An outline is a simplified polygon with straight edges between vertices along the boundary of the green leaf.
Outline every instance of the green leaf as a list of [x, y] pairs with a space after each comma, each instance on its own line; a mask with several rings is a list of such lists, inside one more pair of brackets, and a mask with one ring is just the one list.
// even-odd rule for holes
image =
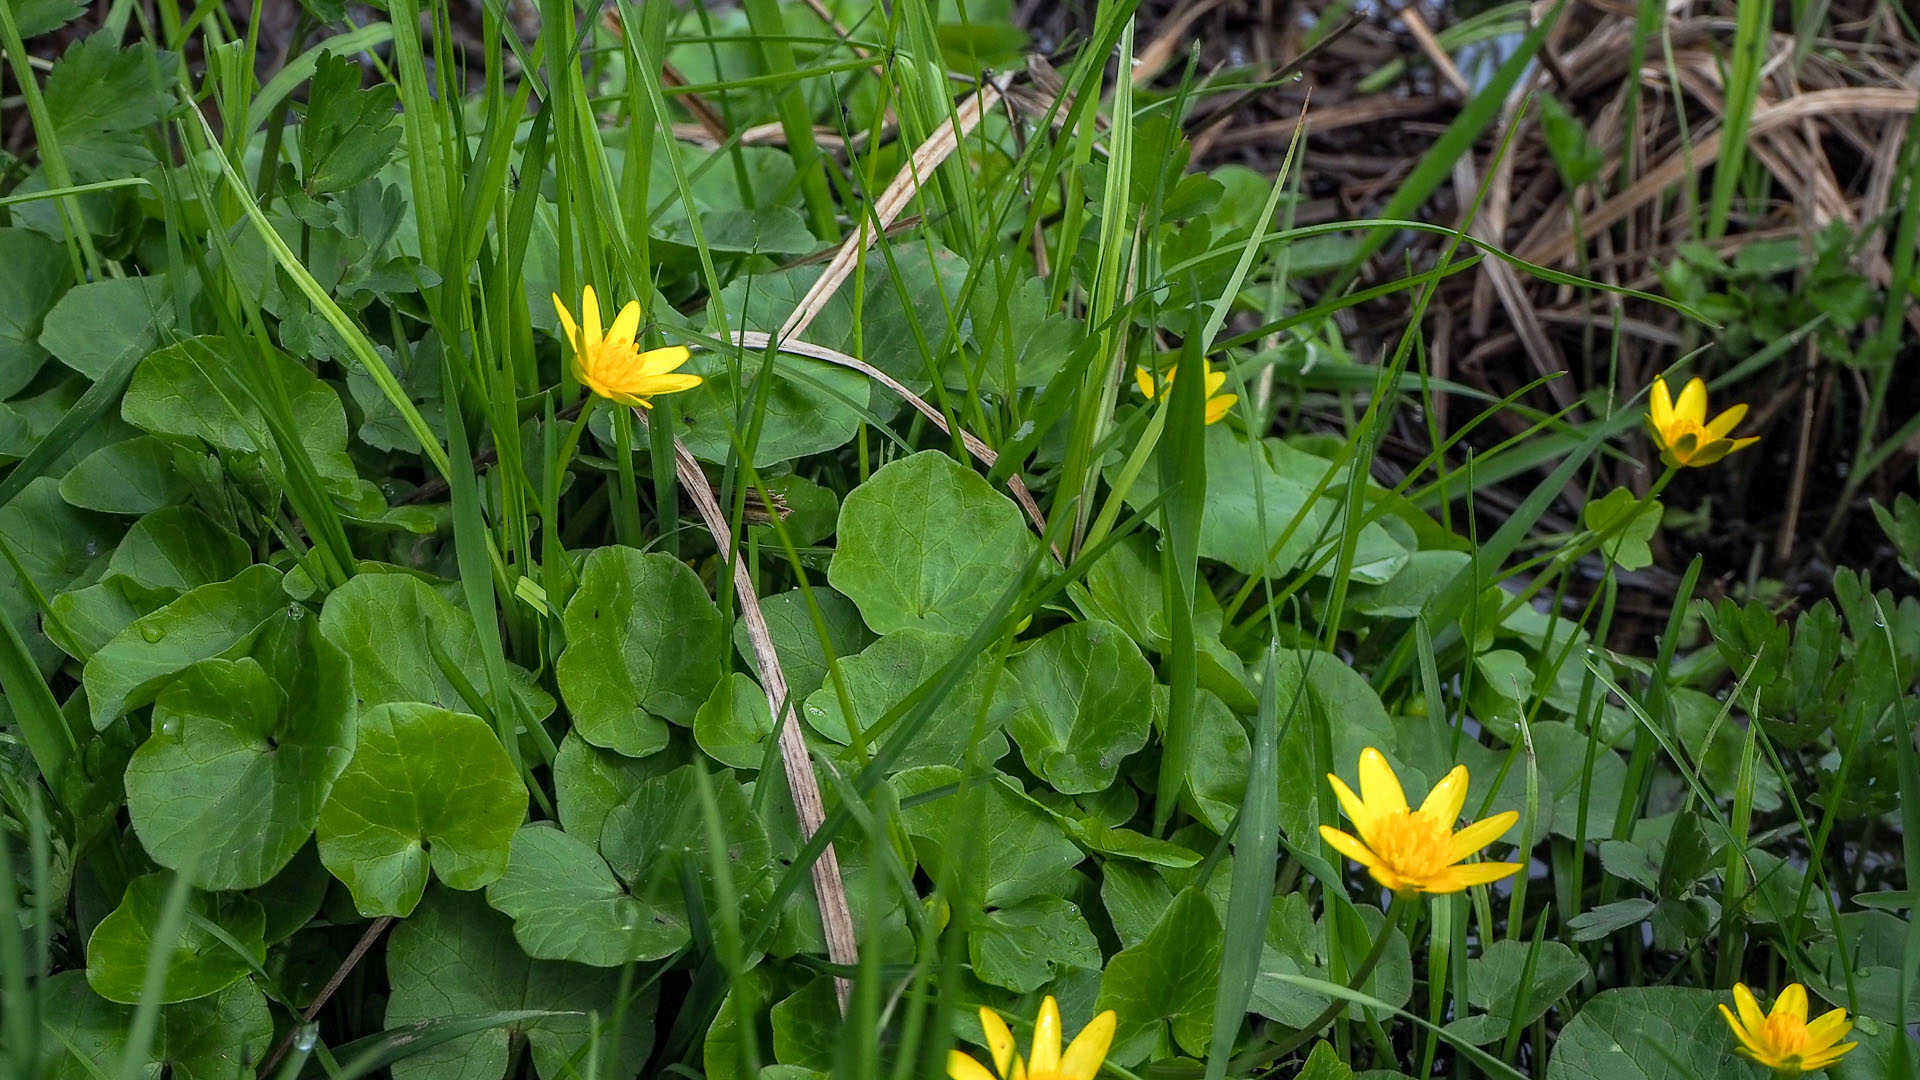
[[416, 702], [379, 705], [361, 715], [356, 749], [348, 768], [338, 778], [319, 818], [317, 832], [321, 861], [351, 890], [362, 915], [407, 915], [415, 908], [426, 885], [429, 865], [442, 883], [459, 890], [475, 890], [499, 878], [507, 870], [510, 841], [527, 813], [527, 791], [492, 729], [476, 717]]
[[650, 778], [662, 775], [685, 762], [685, 755], [670, 750], [645, 759], [635, 759], [591, 745], [571, 730], [562, 741], [552, 769], [558, 814], [564, 829], [571, 835], [585, 840], [597, 848], [606, 814], [633, 795]]
[[767, 887], [772, 864], [771, 844], [763, 823], [740, 785], [723, 771], [707, 777], [718, 817], [718, 831], [725, 845], [722, 861], [732, 878], [731, 889], [724, 895], [712, 879], [713, 850], [696, 765], [688, 765], [642, 783], [632, 796], [608, 814], [600, 835], [601, 851], [616, 874], [655, 921], [650, 933], [657, 942], [672, 932], [676, 945], [686, 943], [686, 892], [681, 878], [697, 883], [697, 892], [709, 912], [716, 911], [725, 896], [732, 896], [743, 920], [755, 918], [760, 907], [755, 895]]
[[480, 1016], [533, 1010], [546, 1015], [519, 1018], [397, 1058], [392, 1065], [393, 1080], [500, 1080], [508, 1068], [510, 1045], [519, 1040], [530, 1048], [535, 1072], [545, 1080], [563, 1080], [579, 1075], [592, 1054], [606, 1075], [637, 1075], [652, 1049], [655, 993], [636, 993], [623, 1012], [619, 1007], [620, 972], [559, 962], [529, 960], [515, 942], [506, 918], [490, 909], [476, 896], [436, 887], [413, 915], [394, 929], [387, 949], [387, 976], [392, 989], [384, 1021], [391, 1028], [457, 1016]]
[[[1311, 476], [1304, 469], [1280, 471], [1263, 445], [1253, 445], [1227, 425], [1219, 424], [1205, 428], [1205, 470], [1209, 485], [1203, 510], [1199, 554], [1223, 562], [1244, 574], [1283, 573], [1297, 566], [1320, 539], [1319, 532], [1329, 524], [1333, 503], [1324, 499], [1308, 504], [1312, 489], [1325, 465]], [[1137, 509], [1151, 504], [1161, 494], [1157, 468], [1144, 468], [1124, 497], [1127, 505]], [[1284, 544], [1274, 547], [1298, 517], [1300, 521]], [[1296, 455], [1295, 459], [1312, 459], [1307, 455]]]
[[1100, 985], [1095, 1011], [1116, 1010], [1119, 1019], [1109, 1060], [1129, 1066], [1141, 1061], [1171, 1033], [1173, 1042], [1192, 1056], [1204, 1055], [1209, 1040], [1221, 951], [1221, 926], [1212, 904], [1203, 891], [1191, 887], [1178, 894], [1143, 941], [1110, 957]]
[[693, 730], [696, 742], [709, 757], [732, 768], [758, 770], [766, 759], [766, 745], [774, 730], [774, 722], [763, 689], [744, 673], [733, 672], [716, 684], [712, 694], [695, 716]]
[[[45, 476], [34, 479], [10, 502], [0, 508], [0, 537], [42, 597], [54, 597], [83, 579], [104, 553], [110, 551], [118, 535], [109, 518], [71, 507], [59, 497], [57, 481]], [[28, 644], [29, 652], [45, 671], [50, 673], [60, 654], [39, 630], [40, 613], [26, 582], [20, 581], [9, 561], [0, 560], [0, 616], [10, 620]]]
[[689, 725], [719, 680], [727, 637], [719, 612], [692, 570], [669, 555], [616, 546], [594, 549], [582, 563], [578, 587], [563, 616], [568, 645], [555, 663], [555, 678], [573, 714], [575, 729], [590, 742], [638, 758], [656, 752], [667, 743], [667, 730], [661, 719]]
[[141, 41], [124, 49], [116, 46], [113, 32], [102, 30], [69, 48], [54, 64], [44, 88], [46, 110], [74, 180], [84, 182], [133, 175], [156, 163], [137, 131], [160, 120], [173, 110], [176, 57]]
[[[975, 656], [952, 694], [939, 701], [890, 766], [894, 771], [925, 765], [955, 763], [971, 752], [976, 762], [987, 766], [1005, 754], [1006, 742], [1000, 731], [1016, 695], [1004, 674], [996, 680], [992, 655], [984, 653]], [[959, 656], [966, 642], [956, 636], [909, 628], [884, 635], [857, 655], [841, 661], [842, 682], [858, 722], [871, 725], [896, 708], [914, 689], [935, 678], [945, 665]], [[802, 715], [811, 729], [841, 745], [851, 745], [852, 735], [835, 686], [826, 685], [805, 700]], [[897, 722], [877, 734], [866, 732], [862, 736], [870, 751], [892, 744], [902, 729]], [[998, 690], [990, 704], [986, 696], [997, 680]]]
[[234, 577], [251, 564], [251, 552], [246, 543], [193, 507], [177, 506], [153, 511], [135, 522], [108, 562], [109, 572], [146, 589], [177, 594]]
[[1544, 1015], [1565, 994], [1587, 977], [1590, 970], [1586, 962], [1567, 946], [1557, 941], [1543, 941], [1533, 961], [1532, 978], [1522, 985], [1532, 947], [1527, 941], [1503, 940], [1489, 945], [1481, 956], [1470, 959], [1467, 966], [1468, 1002], [1481, 1013], [1448, 1024], [1448, 1031], [1470, 1042], [1483, 1045], [1505, 1037], [1512, 1024], [1515, 1010], [1524, 1000], [1525, 1010], [1519, 1016], [1520, 1026], [1530, 1024]]
[[[212, 996], [162, 1007], [159, 1024], [143, 1065], [157, 1075], [162, 1065], [171, 1065], [176, 1080], [229, 1080], [264, 1057], [274, 1030], [263, 994], [249, 982], [239, 982]], [[111, 1075], [120, 1067], [135, 1015], [132, 1007], [107, 1001], [91, 990], [83, 971], [71, 970], [52, 975], [39, 988], [42, 1025], [41, 1057], [34, 1075], [42, 1080], [92, 1080]]]
[[1583, 511], [1583, 520], [1587, 528], [1597, 533], [1614, 532], [1601, 545], [1602, 552], [1623, 570], [1636, 570], [1651, 565], [1653, 558], [1649, 542], [1657, 531], [1664, 509], [1657, 499], [1637, 500], [1629, 490], [1623, 487], [1614, 489], [1602, 498], [1588, 502]]
[[1630, 987], [1605, 991], [1591, 999], [1561, 1031], [1546, 1071], [1547, 1080], [1665, 1080], [1676, 1075], [1676, 1067], [1692, 1080], [1750, 1080], [1755, 1069], [1735, 1052], [1736, 1040], [1714, 1006], [1731, 1002], [1730, 995], [1718, 991], [1676, 987]]
[[319, 635], [311, 618], [270, 624], [252, 658], [202, 660], [161, 691], [154, 708], [152, 736], [134, 755], [125, 776], [129, 813], [143, 845], [159, 864], [191, 874], [195, 884], [207, 889], [245, 889], [263, 885], [293, 858], [314, 830], [330, 788], [352, 758], [355, 744], [354, 705], [345, 653]]
[[231, 579], [194, 588], [173, 602], [134, 621], [94, 654], [82, 672], [93, 723], [98, 730], [129, 710], [152, 702], [162, 687], [184, 669], [203, 659], [239, 654], [268, 620], [285, 612], [286, 598], [280, 587], [282, 574], [271, 566], [255, 564]]
[[[1251, 1011], [1290, 1026], [1302, 1026], [1331, 1003], [1329, 997], [1288, 981], [1288, 976], [1339, 982], [1328, 968], [1328, 916], [1316, 922], [1308, 911], [1303, 894], [1291, 893], [1276, 898], [1269, 920], [1251, 1002]], [[1403, 931], [1395, 928], [1378, 965], [1361, 990], [1393, 1007], [1404, 1005], [1412, 994], [1413, 976], [1410, 947]], [[1339, 917], [1343, 930], [1342, 950], [1349, 963], [1369, 950], [1376, 935], [1384, 931], [1385, 917], [1377, 908], [1357, 907], [1358, 921], [1349, 914]]]
[[307, 110], [298, 130], [304, 192], [310, 196], [345, 190], [375, 175], [387, 161], [403, 136], [395, 112], [397, 89], [387, 81], [362, 90], [363, 68], [351, 59], [324, 50], [318, 55], [307, 99]]
[[983, 478], [939, 451], [925, 451], [886, 465], [844, 498], [838, 528], [838, 545], [828, 572], [832, 585], [855, 602], [869, 627], [882, 634], [909, 627], [969, 636], [1003, 593], [1018, 581], [1034, 543], [1014, 502], [992, 489]]
[[150, 353], [174, 325], [176, 314], [171, 295], [172, 284], [166, 273], [142, 277], [112, 278], [83, 283], [65, 292], [45, 317], [40, 339], [40, 345], [71, 369], [96, 380], [125, 360]]
[[967, 941], [974, 974], [982, 981], [1026, 994], [1053, 980], [1064, 968], [1100, 969], [1102, 958], [1098, 943], [1076, 904], [1058, 897], [1044, 896], [986, 913], [971, 926]]
[[289, 397], [292, 419], [301, 443], [332, 495], [357, 496], [360, 480], [346, 449], [348, 435], [344, 408], [336, 391], [280, 350], [248, 344], [244, 348], [217, 336], [201, 336], [155, 351], [139, 364], [121, 407], [126, 421], [150, 433], [180, 439], [195, 438], [252, 464], [256, 481], [281, 470], [279, 452], [268, 432], [267, 423], [237, 371], [240, 365], [270, 365]]
[[87, 5], [83, 0], [9, 0], [20, 37], [24, 40], [52, 31], [85, 13]]
[[214, 472], [206, 467], [207, 456], [147, 435], [108, 444], [85, 457], [61, 478], [59, 491], [70, 505], [99, 512], [138, 515], [186, 502], [195, 492], [195, 480], [201, 480], [207, 488], [213, 486]]
[[53, 643], [76, 659], [85, 660], [97, 652], [135, 620], [161, 607], [170, 598], [164, 594], [150, 593], [121, 578], [108, 578], [95, 584], [61, 593], [52, 599], [50, 606], [59, 626], [49, 621], [43, 625]]
[[[423, 581], [403, 573], [360, 573], [328, 595], [320, 617], [321, 631], [352, 658], [354, 688], [363, 703], [424, 702], [467, 713], [492, 703], [467, 701], [447, 672], [450, 667], [477, 694], [488, 685], [480, 641], [469, 613], [456, 607]], [[555, 704], [522, 668], [508, 664], [514, 690], [535, 719], [551, 714]]]
[[[1870, 502], [1876, 519], [1895, 550], [1902, 569], [1911, 577], [1920, 578], [1920, 502], [1905, 493], [1899, 493], [1891, 511], [1877, 501]], [[4, 350], [4, 333], [0, 331], [0, 350]]]
[[[1587, 735], [1570, 725], [1555, 721], [1534, 724], [1531, 731], [1542, 784], [1554, 796], [1550, 831], [1555, 835], [1588, 843], [1611, 836], [1628, 773], [1627, 764], [1603, 745], [1596, 749], [1591, 770], [1586, 770]], [[1583, 799], [1586, 810], [1586, 837], [1577, 836]], [[1500, 805], [1498, 809], [1521, 809], [1520, 805]], [[1720, 745], [1726, 746], [1735, 742], [1729, 738]]]
[[32, 382], [49, 353], [38, 341], [43, 322], [71, 281], [72, 272], [61, 246], [49, 237], [22, 228], [0, 228], [0, 264], [9, 267], [9, 273], [0, 276], [0, 401], [10, 398]]
[[[252, 966], [265, 961], [264, 912], [258, 903], [238, 894], [211, 894], [197, 891], [190, 893], [187, 906], [188, 917], [163, 958], [167, 966], [159, 1003], [181, 1002], [210, 996], [246, 978]], [[87, 942], [87, 980], [95, 991], [111, 1002], [138, 1004], [155, 942], [151, 934], [160, 917], [172, 875], [164, 872], [140, 876], [129, 883], [117, 907], [98, 923]], [[247, 954], [237, 955], [204, 924], [210, 924], [239, 943]]]
[[507, 873], [486, 888], [488, 904], [514, 919], [513, 935], [528, 955], [536, 959], [563, 960], [599, 967], [615, 967], [635, 961], [660, 959], [671, 954], [687, 941], [686, 925], [675, 916], [649, 909], [628, 894], [593, 847], [545, 822], [525, 826], [513, 837]]
[[1060, 793], [1075, 794], [1104, 790], [1112, 784], [1123, 759], [1144, 747], [1152, 724], [1152, 670], [1132, 640], [1111, 623], [1093, 621], [1072, 623], [1054, 630], [1008, 662], [1024, 692], [1024, 704], [1009, 721], [1009, 728], [1028, 767]]
[[[702, 231], [707, 248], [714, 253], [747, 255], [790, 256], [810, 254], [821, 247], [800, 214], [784, 206], [773, 205], [754, 209], [725, 209], [702, 214]], [[674, 216], [662, 226], [656, 225], [652, 231], [655, 239], [690, 250], [697, 247], [690, 223], [684, 216]]]
[[[1182, 804], [1212, 831], [1223, 836], [1240, 811], [1245, 792], [1252, 747], [1246, 728], [1214, 694], [1200, 689], [1195, 700], [1193, 740], [1194, 748], [1188, 763], [1187, 783], [1181, 794]], [[1162, 687], [1154, 687], [1156, 704], [1163, 696]], [[1290, 706], [1292, 700], [1282, 699], [1282, 710]]]
[[[936, 877], [943, 871], [958, 875], [966, 896], [953, 902], [1006, 907], [1033, 896], [1059, 895], [1084, 853], [1066, 838], [1054, 818], [1001, 774], [990, 774], [967, 790], [957, 790], [961, 772], [949, 766], [930, 766], [903, 771], [890, 779], [902, 803], [901, 822], [915, 840], [920, 859]], [[912, 798], [944, 788], [954, 788], [911, 805]]]
[[[859, 610], [843, 594], [817, 584], [810, 589], [826, 629], [826, 643], [821, 643], [806, 596], [798, 588], [761, 599], [762, 611], [784, 675], [795, 700], [802, 700], [824, 685], [828, 672], [828, 648], [835, 659], [852, 656], [876, 639], [861, 620]], [[762, 677], [744, 620], [735, 622], [733, 633], [734, 644], [756, 678]]]
[[765, 469], [782, 462], [839, 448], [852, 441], [864, 420], [872, 388], [866, 376], [845, 367], [802, 356], [777, 354], [773, 363], [773, 382], [761, 404], [758, 380], [766, 364], [760, 352], [722, 353], [703, 351], [695, 354], [683, 371], [704, 377], [702, 385], [673, 397], [680, 440], [697, 459], [722, 464], [734, 457], [736, 437], [744, 444], [756, 410], [764, 409], [752, 456], [754, 468]]

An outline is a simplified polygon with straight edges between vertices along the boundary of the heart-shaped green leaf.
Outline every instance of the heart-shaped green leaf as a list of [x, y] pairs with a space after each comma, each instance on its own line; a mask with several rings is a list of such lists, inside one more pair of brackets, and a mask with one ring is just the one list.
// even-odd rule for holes
[[844, 499], [838, 526], [838, 545], [828, 572], [832, 585], [855, 602], [869, 627], [882, 634], [909, 627], [969, 636], [1004, 592], [1018, 581], [1034, 543], [1014, 502], [993, 490], [981, 476], [939, 451], [925, 451], [886, 465]]
[[[701, 776], [699, 765], [689, 765], [644, 782], [632, 796], [608, 814], [601, 835], [601, 853], [633, 895], [653, 911], [675, 919], [686, 919], [686, 897], [682, 881], [683, 874], [696, 883], [708, 911], [716, 911], [724, 894], [741, 906], [742, 918], [753, 918], [759, 907], [755, 894], [765, 892], [772, 863], [771, 846], [765, 827], [740, 785], [724, 772]], [[716, 854], [731, 880], [731, 888], [723, 894], [714, 879]], [[716, 827], [725, 849], [715, 853], [711, 826]]]
[[252, 562], [250, 551], [244, 541], [192, 507], [176, 506], [153, 511], [135, 522], [110, 559], [108, 570], [146, 589], [179, 593], [233, 577]]
[[[253, 900], [237, 894], [213, 894], [193, 890], [187, 901], [187, 917], [161, 957], [167, 966], [158, 1001], [164, 1004], [207, 997], [235, 984], [265, 959], [263, 908]], [[138, 1003], [156, 945], [154, 935], [173, 877], [165, 872], [142, 876], [129, 883], [118, 906], [97, 924], [87, 943], [87, 981], [106, 1000], [127, 1004]], [[238, 954], [221, 936], [236, 942], [245, 953]]]
[[671, 556], [615, 546], [596, 549], [584, 559], [577, 589], [563, 616], [569, 644], [555, 663], [555, 675], [579, 733], [593, 743], [637, 758], [664, 747], [668, 733], [660, 718], [689, 725], [719, 679], [727, 638], [719, 612], [692, 571]]
[[1042, 895], [1013, 906], [988, 912], [968, 931], [968, 947], [974, 973], [983, 981], [1026, 994], [1053, 980], [1065, 968], [1099, 969], [1103, 957], [1092, 931], [1076, 905], [1062, 898]]
[[514, 919], [514, 936], [526, 953], [535, 959], [564, 960], [599, 967], [613, 967], [639, 960], [654, 960], [671, 954], [687, 941], [686, 925], [675, 916], [651, 909], [628, 894], [593, 847], [544, 822], [523, 827], [513, 839], [507, 873], [487, 887], [487, 903]]
[[[931, 714], [912, 732], [888, 767], [893, 770], [959, 762], [970, 750], [979, 764], [991, 764], [1006, 753], [1006, 741], [1000, 730], [1018, 697], [1017, 689], [1003, 672], [995, 672], [993, 658], [984, 654], [975, 657], [951, 693], [936, 702]], [[840, 686], [844, 687], [857, 722], [875, 726], [921, 684], [935, 677], [961, 650], [965, 642], [957, 636], [910, 628], [886, 634], [857, 655], [842, 660]], [[841, 745], [850, 745], [854, 739], [836, 687], [829, 684], [814, 692], [804, 703], [803, 716], [813, 730]], [[862, 742], [870, 751], [894, 744], [905, 716], [898, 717], [883, 730], [861, 732]], [[989, 692], [995, 692], [991, 706], [986, 699]]]
[[430, 869], [448, 887], [475, 890], [500, 877], [507, 869], [510, 842], [526, 813], [527, 792], [493, 730], [476, 717], [410, 701], [377, 706], [361, 714], [357, 746], [349, 766], [338, 778], [320, 816], [317, 831], [320, 855], [327, 868], [348, 886], [362, 915], [408, 915], [419, 901]]
[[[166, 1065], [177, 1080], [230, 1080], [263, 1058], [274, 1030], [264, 995], [249, 981], [240, 981], [211, 996], [163, 1007], [159, 1014], [159, 1025], [144, 1062], [155, 1076]], [[134, 1008], [104, 1000], [89, 987], [82, 971], [57, 972], [39, 987], [42, 1034], [40, 1062], [32, 1074], [42, 1080], [99, 1080], [120, 1068], [134, 1020]]]
[[1009, 720], [1009, 728], [1029, 768], [1062, 794], [1075, 794], [1103, 790], [1112, 784], [1122, 760], [1145, 745], [1152, 723], [1152, 670], [1132, 640], [1114, 624], [1096, 621], [1072, 623], [1050, 632], [1007, 664], [1024, 691], [1025, 703]]
[[158, 863], [192, 875], [196, 885], [211, 889], [240, 889], [261, 886], [287, 864], [312, 833], [331, 786], [354, 754], [354, 706], [345, 654], [319, 634], [312, 618], [270, 624], [251, 658], [199, 661], [161, 692], [155, 704], [152, 736], [135, 754], [125, 776], [129, 810], [137, 835]]

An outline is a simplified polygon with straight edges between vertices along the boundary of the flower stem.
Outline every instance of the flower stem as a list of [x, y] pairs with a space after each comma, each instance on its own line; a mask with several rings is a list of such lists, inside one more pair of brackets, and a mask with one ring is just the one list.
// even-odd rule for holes
[[598, 395], [589, 395], [573, 423], [566, 432], [559, 450], [552, 464], [551, 479], [556, 491], [568, 467], [591, 417], [600, 402]]
[[[1396, 893], [1379, 931], [1369, 951], [1347, 981], [1348, 988], [1358, 991], [1365, 984], [1384, 955], [1386, 948], [1406, 911], [1413, 907], [1416, 894]], [[1301, 1028], [1261, 1055], [1263, 1066], [1279, 1060], [1311, 1039], [1342, 1013], [1349, 1003], [1336, 997], [1323, 1011]]]

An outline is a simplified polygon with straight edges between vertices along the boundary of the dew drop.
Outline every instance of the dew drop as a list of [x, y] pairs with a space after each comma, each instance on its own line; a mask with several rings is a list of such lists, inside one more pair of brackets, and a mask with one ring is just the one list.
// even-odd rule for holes
[[166, 629], [155, 625], [149, 625], [141, 628], [141, 636], [149, 643], [159, 643], [166, 635]]
[[289, 603], [286, 613], [286, 616], [289, 621], [298, 621], [302, 619], [306, 616], [307, 612], [306, 607], [297, 603]]
[[162, 721], [160, 728], [160, 734], [171, 739], [176, 739], [180, 737], [181, 725], [179, 719], [174, 716], [169, 716]]
[[296, 1052], [304, 1053], [311, 1052], [316, 1046], [318, 1035], [318, 1026], [314, 1024], [307, 1024], [300, 1028], [294, 1040], [293, 1047]]

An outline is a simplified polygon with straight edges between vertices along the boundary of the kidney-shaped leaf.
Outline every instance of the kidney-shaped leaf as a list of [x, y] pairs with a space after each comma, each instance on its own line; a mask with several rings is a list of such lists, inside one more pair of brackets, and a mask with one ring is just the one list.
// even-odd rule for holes
[[595, 549], [582, 563], [578, 588], [563, 617], [569, 643], [555, 663], [555, 675], [579, 733], [591, 743], [641, 758], [664, 747], [668, 735], [660, 718], [689, 725], [719, 679], [727, 640], [721, 616], [695, 574], [672, 556], [618, 546]]
[[1714, 1007], [1721, 1002], [1731, 1004], [1732, 996], [1711, 990], [1675, 987], [1631, 987], [1606, 991], [1592, 998], [1560, 1033], [1546, 1072], [1547, 1080], [1661, 1080], [1682, 1075], [1704, 1080], [1746, 1080], [1758, 1071], [1735, 1053], [1735, 1038]]
[[1121, 760], [1144, 747], [1152, 722], [1152, 670], [1131, 638], [1110, 622], [1076, 622], [1052, 631], [1008, 663], [1025, 694], [1025, 706], [1015, 712], [1008, 726], [1029, 768], [1063, 794], [1077, 794], [1103, 790], [1114, 782]]
[[843, 500], [838, 526], [838, 546], [829, 569], [830, 584], [854, 601], [870, 629], [883, 634], [910, 627], [969, 636], [1003, 592], [1018, 580], [1034, 543], [1016, 506], [975, 473], [939, 451], [925, 451], [884, 466]]
[[[926, 765], [953, 765], [971, 750], [977, 762], [989, 764], [1003, 756], [1007, 745], [1000, 730], [1017, 692], [1009, 678], [993, 671], [994, 659], [984, 654], [974, 657], [958, 683], [932, 706], [932, 712], [910, 735], [889, 764], [889, 772]], [[909, 628], [889, 633], [841, 663], [842, 681], [868, 748], [888, 747], [898, 739], [910, 711], [877, 732], [871, 730], [916, 688], [939, 675], [943, 667], [960, 654], [964, 642], [957, 636]], [[812, 729], [842, 745], [851, 745], [852, 732], [834, 684], [817, 689], [804, 703], [803, 716]], [[990, 705], [986, 698], [990, 689], [997, 690]]]
[[527, 792], [493, 730], [476, 717], [415, 702], [377, 706], [361, 715], [357, 747], [349, 765], [336, 782], [317, 825], [319, 852], [326, 867], [348, 886], [362, 915], [406, 915], [414, 909], [425, 887], [429, 865], [442, 882], [455, 889], [475, 890], [500, 877], [507, 869], [510, 841], [525, 815]]
[[[186, 918], [166, 953], [167, 966], [159, 1000], [162, 1004], [191, 1000], [215, 994], [243, 978], [265, 958], [263, 909], [254, 901], [238, 894], [211, 894], [195, 891], [189, 895]], [[154, 936], [173, 876], [164, 872], [139, 877], [129, 883], [119, 905], [98, 924], [87, 942], [87, 978], [92, 988], [106, 1000], [128, 1004], [138, 1003], [156, 942]], [[211, 924], [240, 945], [246, 955], [239, 955], [205, 925]]]
[[263, 634], [254, 658], [201, 660], [161, 692], [155, 705], [152, 736], [134, 755], [124, 776], [133, 827], [149, 853], [163, 866], [191, 874], [196, 885], [210, 889], [245, 889], [263, 885], [288, 863], [312, 833], [331, 786], [353, 755], [355, 710], [345, 654], [318, 633], [311, 618], [273, 624]]
[[543, 822], [524, 827], [513, 837], [507, 873], [487, 887], [488, 904], [514, 919], [514, 936], [528, 955], [536, 959], [563, 960], [599, 967], [613, 967], [638, 960], [660, 959], [687, 942], [687, 927], [677, 917], [652, 909], [630, 896], [592, 846]]

